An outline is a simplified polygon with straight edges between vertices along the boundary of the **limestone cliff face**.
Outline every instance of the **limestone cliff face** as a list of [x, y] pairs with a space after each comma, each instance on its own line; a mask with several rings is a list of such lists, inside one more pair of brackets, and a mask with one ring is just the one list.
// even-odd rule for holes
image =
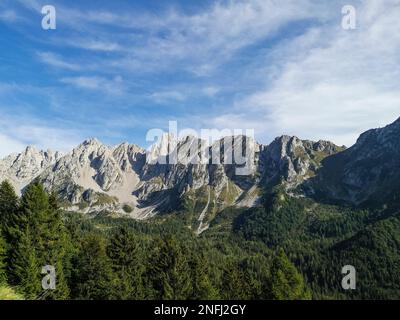
[[400, 193], [400, 118], [397, 121], [383, 128], [369, 130], [361, 135], [355, 145], [341, 153], [328, 158], [322, 162], [323, 166], [314, 179], [305, 185], [305, 189], [310, 195], [314, 195], [329, 201], [346, 202], [350, 204], [357, 205], [367, 202], [371, 202], [382, 205], [399, 197]]
[[277, 137], [270, 145], [262, 145], [247, 137], [241, 136], [224, 138], [211, 144], [192, 136], [178, 139], [170, 135], [163, 136], [158, 143], [145, 150], [136, 145], [125, 143], [112, 147], [103, 144], [95, 139], [86, 140], [66, 155], [50, 151], [39, 151], [30, 146], [19, 154], [13, 154], [0, 161], [0, 181], [8, 179], [20, 193], [27, 185], [35, 180], [42, 182], [47, 190], [56, 191], [68, 210], [89, 213], [97, 213], [105, 211], [142, 219], [161, 213], [178, 210], [184, 203], [197, 212], [199, 221], [198, 234], [207, 229], [208, 216], [212, 217], [228, 206], [249, 207], [258, 205], [262, 191], [280, 185], [291, 195], [314, 197], [321, 200], [355, 205], [370, 204], [385, 205], [396, 202], [400, 197], [400, 119], [383, 128], [370, 130], [362, 134], [355, 145], [348, 149], [339, 147], [328, 141], [315, 142], [288, 136]]
[[19, 154], [12, 154], [1, 160], [0, 161], [0, 181], [6, 179], [10, 181], [18, 192], [19, 192], [28, 184], [38, 176], [42, 171], [56, 162], [62, 156], [59, 152], [47, 151], [39, 151], [29, 145], [24, 151]]
[[12, 155], [0, 161], [0, 180], [10, 179], [19, 191], [35, 179], [43, 183], [47, 190], [56, 191], [69, 210], [93, 213], [105, 210], [138, 218], [146, 218], [161, 212], [177, 209], [181, 200], [195, 196], [209, 198], [208, 205], [215, 210], [221, 210], [228, 206], [253, 206], [257, 204], [260, 196], [260, 189], [283, 183], [288, 191], [293, 190], [305, 180], [314, 175], [322, 159], [342, 150], [331, 143], [322, 141], [314, 142], [301, 140], [296, 137], [283, 136], [276, 139], [268, 146], [258, 144], [252, 138], [241, 136], [224, 138], [209, 145], [203, 140], [190, 136], [180, 139], [165, 134], [159, 142], [146, 151], [138, 146], [126, 143], [111, 147], [105, 145], [95, 139], [85, 141], [63, 157], [58, 153], [37, 151], [30, 146], [20, 155]]
[[277, 138], [268, 146], [264, 146], [261, 156], [261, 164], [264, 181], [267, 186], [272, 186], [282, 182], [288, 191], [292, 190], [302, 183], [306, 180], [314, 176], [321, 165], [321, 161], [325, 158], [344, 150], [344, 147], [339, 147], [328, 141], [322, 141], [314, 142], [306, 140], [301, 140], [296, 137], [284, 136]]

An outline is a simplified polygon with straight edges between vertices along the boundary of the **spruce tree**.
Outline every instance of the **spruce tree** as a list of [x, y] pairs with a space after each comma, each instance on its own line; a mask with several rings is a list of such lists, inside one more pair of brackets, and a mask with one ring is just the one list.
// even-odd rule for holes
[[153, 287], [156, 293], [156, 298], [166, 300], [183, 300], [189, 298], [193, 290], [190, 269], [188, 262], [188, 256], [185, 252], [185, 249], [181, 247], [174, 237], [169, 236], [161, 240], [156, 240], [155, 247], [155, 251], [151, 260], [150, 259], [151, 276]]
[[224, 299], [231, 300], [244, 300], [249, 299], [250, 295], [250, 290], [249, 285], [247, 281], [245, 273], [241, 269], [236, 261], [228, 261], [224, 269], [222, 280], [222, 288], [221, 293]]
[[310, 299], [311, 295], [305, 284], [305, 282], [301, 274], [297, 270], [293, 264], [289, 261], [283, 250], [279, 250], [273, 260], [271, 268], [271, 290], [272, 298], [278, 300], [293, 300]]
[[115, 294], [117, 299], [142, 299], [145, 297], [143, 280], [142, 279], [144, 271], [144, 266], [142, 262], [143, 258], [143, 254], [141, 250], [139, 240], [125, 227], [121, 227], [113, 234], [107, 251], [112, 263], [114, 273], [117, 277], [116, 292]]
[[0, 285], [5, 283], [7, 278], [6, 275], [6, 246], [5, 241], [0, 232]]
[[3, 235], [8, 243], [8, 241], [12, 240], [8, 238], [10, 238], [11, 234], [9, 228], [11, 223], [18, 211], [18, 198], [13, 187], [9, 181], [5, 180], [0, 185], [0, 229], [3, 233]]
[[192, 284], [192, 291], [190, 299], [195, 300], [214, 300], [219, 298], [219, 294], [217, 289], [213, 285], [211, 282], [208, 274], [209, 270], [209, 264], [206, 258], [202, 253], [192, 252], [191, 259], [189, 264], [191, 272]]
[[250, 290], [250, 294], [249, 299], [253, 300], [257, 299], [262, 300], [266, 300], [271, 299], [270, 284], [270, 262], [265, 256], [261, 254], [257, 254], [257, 255], [249, 257], [245, 259], [241, 262], [241, 268], [245, 274], [245, 278]]
[[[43, 266], [50, 265], [55, 268], [56, 282], [56, 289], [47, 291], [45, 296], [49, 299], [64, 299], [68, 297], [69, 291], [63, 270], [68, 240], [59, 212], [50, 204], [48, 195], [44, 190], [42, 185], [34, 183], [28, 186], [20, 202], [20, 209], [17, 214], [13, 216], [9, 230], [11, 230], [13, 235], [12, 241], [14, 246], [18, 248], [21, 243], [25, 245], [28, 238], [27, 231], [29, 231], [29, 241], [31, 241], [34, 248], [35, 256], [35, 260], [39, 267], [38, 276], [41, 276], [40, 271]], [[19, 250], [11, 258], [10, 264], [12, 269], [12, 276], [13, 284], [17, 285], [28, 281], [22, 277], [24, 274], [15, 270], [17, 265], [22, 261], [30, 261], [23, 256], [25, 253]]]
[[96, 234], [88, 234], [82, 241], [79, 252], [75, 260], [75, 272], [73, 276], [73, 281], [74, 285], [73, 292], [74, 297], [81, 299], [99, 300], [112, 299], [115, 285], [113, 272], [112, 271], [111, 263], [106, 253], [106, 247], [105, 240], [100, 236]]
[[28, 226], [20, 238], [14, 253], [12, 263], [14, 277], [17, 281], [19, 288], [27, 299], [37, 299], [42, 292], [40, 276], [40, 266], [38, 262], [37, 256], [29, 226]]

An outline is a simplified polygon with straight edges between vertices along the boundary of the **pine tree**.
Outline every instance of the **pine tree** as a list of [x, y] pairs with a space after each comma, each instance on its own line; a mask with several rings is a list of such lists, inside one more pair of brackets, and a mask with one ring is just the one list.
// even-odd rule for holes
[[[57, 283], [56, 290], [49, 293], [48, 298], [59, 299], [66, 299], [69, 295], [69, 290], [66, 277], [65, 270], [69, 268], [71, 256], [71, 251], [73, 250], [70, 239], [62, 220], [56, 197], [50, 194], [49, 199], [49, 207], [48, 216], [46, 217], [47, 223], [47, 229], [44, 237], [45, 239], [47, 250], [43, 253], [44, 261], [49, 261], [49, 264], [55, 266]], [[66, 274], [69, 275], [69, 270]]]
[[38, 184], [31, 184], [27, 189], [23, 195], [21, 201], [21, 209], [23, 216], [30, 226], [35, 246], [39, 254], [42, 253], [44, 256], [48, 251], [50, 245], [52, 244], [47, 241], [50, 237], [49, 232], [50, 213], [49, 200], [47, 195], [44, 190], [42, 185]]
[[40, 276], [40, 267], [37, 259], [36, 252], [29, 227], [27, 227], [25, 231], [19, 240], [18, 244], [14, 253], [13, 266], [13, 270], [15, 279], [17, 279], [17, 282], [25, 297], [29, 299], [37, 299], [42, 291]]
[[75, 272], [73, 276], [73, 282], [75, 286], [73, 289], [73, 295], [79, 299], [86, 299], [101, 300], [113, 298], [113, 294], [115, 285], [114, 278], [110, 261], [106, 254], [106, 247], [104, 239], [100, 236], [95, 234], [88, 234], [82, 241], [80, 248], [80, 250], [75, 262]]
[[193, 289], [191, 294], [190, 299], [195, 300], [215, 300], [219, 298], [219, 294], [217, 289], [212, 284], [208, 275], [209, 269], [209, 265], [205, 257], [202, 253], [193, 252], [191, 258], [189, 265], [190, 266], [192, 282]]
[[0, 285], [6, 283], [7, 278], [6, 275], [6, 246], [5, 241], [0, 232]]
[[3, 232], [4, 238], [5, 236], [7, 243], [10, 239], [10, 233], [8, 229], [13, 218], [18, 211], [18, 198], [12, 185], [6, 180], [0, 184], [0, 228]]
[[302, 276], [297, 270], [293, 264], [289, 261], [283, 250], [279, 250], [274, 259], [272, 263], [271, 270], [271, 290], [272, 298], [278, 300], [293, 300], [310, 299], [311, 295], [309, 291], [306, 287], [304, 280]]
[[231, 300], [244, 300], [249, 299], [250, 295], [250, 290], [249, 285], [246, 279], [245, 273], [241, 270], [237, 262], [229, 261], [226, 265], [223, 273], [222, 282], [222, 288], [221, 293], [224, 299]]
[[121, 299], [142, 299], [145, 297], [143, 280], [142, 279], [144, 271], [144, 266], [142, 262], [142, 253], [139, 245], [140, 243], [136, 237], [125, 227], [121, 227], [115, 232], [110, 241], [107, 252], [112, 262], [114, 273], [118, 279], [116, 287], [116, 298]]
[[19, 279], [13, 267], [16, 265], [15, 260], [17, 256], [16, 252], [19, 247], [19, 242], [23, 237], [28, 225], [28, 220], [22, 214], [19, 207], [19, 200], [12, 185], [7, 181], [3, 181], [0, 185], [0, 215], [1, 225], [6, 243], [6, 263], [7, 267], [6, 269], [8, 281], [12, 284], [15, 285], [19, 284]]
[[151, 277], [156, 294], [156, 298], [166, 300], [183, 300], [189, 297], [193, 290], [192, 286], [190, 268], [188, 262], [188, 258], [183, 249], [171, 235], [161, 240], [157, 240], [155, 244], [155, 251], [151, 260], [150, 266], [151, 270]]
[[58, 245], [60, 257], [57, 259], [57, 263], [62, 266], [62, 273], [60, 278], [65, 278], [65, 282], [64, 286], [67, 286], [67, 283], [71, 281], [72, 265], [71, 261], [75, 250], [75, 248], [72, 242], [71, 235], [69, 231], [62, 220], [61, 215], [62, 210], [60, 209], [59, 200], [56, 194], [53, 191], [49, 196], [49, 203], [50, 209], [52, 213], [51, 217], [54, 235], [55, 234], [59, 235], [58, 240]]
[[257, 254], [257, 255], [249, 257], [245, 259], [241, 262], [240, 266], [243, 271], [245, 275], [245, 280], [248, 285], [250, 292], [249, 299], [254, 300], [256, 299], [265, 300], [271, 299], [270, 284], [270, 269], [269, 260], [265, 256], [261, 254]]
[[[33, 184], [28, 186], [20, 202], [20, 210], [12, 217], [9, 230], [11, 230], [13, 235], [12, 240], [13, 246], [17, 247], [20, 243], [26, 241], [28, 237], [24, 232], [29, 231], [29, 236], [35, 251], [35, 260], [39, 267], [50, 265], [55, 268], [56, 276], [56, 289], [46, 292], [46, 298], [51, 299], [64, 299], [68, 297], [69, 291], [63, 269], [66, 247], [68, 243], [67, 235], [65, 230], [59, 213], [54, 206], [50, 204], [49, 199], [41, 184]], [[26, 281], [14, 267], [18, 261], [29, 261], [18, 256], [25, 254], [18, 250], [13, 256], [12, 254], [10, 263], [13, 283], [17, 285]]]

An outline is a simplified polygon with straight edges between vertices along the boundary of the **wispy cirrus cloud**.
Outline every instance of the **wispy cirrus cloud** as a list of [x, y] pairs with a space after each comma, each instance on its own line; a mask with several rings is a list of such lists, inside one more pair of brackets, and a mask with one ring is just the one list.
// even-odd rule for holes
[[21, 152], [25, 146], [22, 142], [15, 139], [3, 133], [0, 133], [0, 147], [1, 145], [0, 152], [0, 159], [1, 159], [13, 153]]
[[81, 70], [81, 66], [79, 64], [75, 63], [67, 62], [62, 56], [55, 54], [51, 52], [37, 52], [37, 57], [38, 55], [39, 60], [46, 64], [51, 66], [54, 67], [68, 70], [77, 71]]
[[[23, 26], [18, 30], [37, 30], [31, 33], [21, 33], [39, 53], [32, 57], [41, 63], [22, 80], [26, 82], [47, 79], [42, 94], [36, 91], [36, 105], [51, 104], [54, 100], [63, 113], [59, 118], [79, 113], [72, 126], [85, 126], [85, 121], [95, 115], [107, 120], [93, 130], [93, 134], [138, 136], [143, 134], [146, 117], [151, 117], [153, 124], [179, 118], [182, 126], [189, 126], [254, 128], [260, 141], [267, 143], [276, 136], [284, 133], [312, 139], [329, 139], [339, 144], [351, 145], [359, 134], [366, 129], [386, 124], [399, 116], [400, 48], [399, 0], [377, 1], [373, 0], [335, 1], [297, 0], [276, 1], [270, 0], [250, 0], [215, 1], [200, 5], [172, 1], [160, 8], [148, 7], [146, 3], [137, 6], [118, 1], [109, 5], [95, 5], [91, 2], [77, 3], [55, 0], [59, 27], [56, 32], [40, 31], [40, 7], [46, 1], [34, 0], [21, 1], [18, 8], [9, 6], [21, 16], [27, 12], [33, 12], [36, 29]], [[346, 31], [341, 28], [341, 9], [343, 4], [353, 4], [356, 8], [358, 25], [356, 30]], [[115, 122], [133, 130], [113, 131]], [[21, 62], [16, 61], [15, 75], [29, 66], [21, 67]], [[0, 66], [3, 75], [11, 70], [6, 63]], [[27, 109], [32, 100], [30, 95], [24, 102]], [[52, 67], [42, 69], [42, 64]], [[46, 95], [50, 90], [52, 97]]]
[[105, 41], [101, 40], [87, 39], [83, 39], [77, 38], [79, 39], [70, 39], [63, 43], [65, 44], [66, 42], [69, 46], [87, 50], [92, 51], [96, 51], [111, 52], [120, 51], [124, 50], [124, 47], [118, 43], [106, 40]]
[[17, 14], [14, 10], [7, 10], [1, 11], [0, 9], [0, 21], [9, 22], [7, 23], [12, 23], [20, 19]]
[[172, 102], [176, 101], [181, 102], [185, 100], [186, 99], [186, 95], [181, 92], [177, 91], [162, 91], [158, 92], [155, 92], [150, 95], [150, 99], [151, 99], [158, 103]]
[[123, 80], [121, 76], [117, 76], [112, 79], [108, 79], [103, 77], [93, 76], [80, 76], [76, 77], [66, 77], [59, 80], [63, 83], [72, 85], [78, 88], [94, 90], [98, 90], [112, 94], [121, 94], [124, 89]]
[[[217, 1], [206, 9], [191, 15], [173, 7], [158, 14], [152, 14], [145, 11], [133, 12], [110, 12], [99, 9], [83, 10], [72, 7], [67, 7], [61, 3], [57, 4], [58, 19], [62, 25], [69, 29], [73, 35], [68, 34], [59, 45], [74, 47], [95, 51], [114, 51], [125, 52], [120, 56], [104, 58], [103, 63], [109, 67], [120, 66], [129, 70], [138, 70], [140, 65], [141, 70], [146, 71], [146, 67], [151, 70], [180, 69], [198, 76], [205, 76], [211, 74], [215, 69], [229, 61], [236, 52], [259, 41], [273, 37], [283, 26], [291, 22], [312, 19], [323, 21], [327, 19], [328, 7], [319, 5], [316, 1], [308, 0], [298, 1], [290, 0], [278, 5], [272, 0], [255, 0], [251, 1]], [[30, 0], [26, 5], [33, 10], [37, 10], [42, 2]], [[64, 67], [55, 61], [54, 57], [49, 57], [43, 61], [53, 62], [53, 66]], [[81, 36], [84, 29], [86, 36]]]
[[[258, 135], [264, 140], [270, 140], [275, 136], [284, 133], [312, 139], [330, 139], [339, 144], [353, 145], [360, 133], [371, 128], [388, 124], [400, 116], [400, 94], [398, 90], [400, 83], [400, 67], [399, 63], [400, 43], [399, 33], [394, 30], [400, 30], [400, 23], [397, 18], [400, 14], [399, 1], [389, 1], [378, 4], [373, 1], [365, 1], [357, 10], [359, 24], [356, 30], [348, 31], [341, 29], [340, 19], [333, 25], [317, 27], [289, 42], [283, 42], [266, 56], [271, 62], [271, 68], [266, 67], [267, 80], [264, 88], [237, 100], [232, 109], [231, 115], [216, 116], [213, 121], [217, 124], [221, 121], [241, 118], [243, 125], [257, 127]], [[244, 108], [248, 113], [242, 113]]]
[[68, 152], [85, 138], [85, 134], [75, 129], [57, 127], [38, 119], [34, 119], [30, 117], [21, 117], [9, 116], [2, 114], [0, 122], [0, 159], [12, 153], [21, 152], [27, 145], [34, 145], [40, 149], [46, 150], [50, 149], [64, 152]]

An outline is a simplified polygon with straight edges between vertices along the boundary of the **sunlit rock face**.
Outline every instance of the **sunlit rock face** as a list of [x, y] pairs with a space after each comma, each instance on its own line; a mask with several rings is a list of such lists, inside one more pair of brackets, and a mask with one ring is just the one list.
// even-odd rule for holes
[[42, 182], [48, 191], [54, 191], [68, 210], [92, 213], [107, 211], [140, 219], [152, 216], [160, 212], [177, 210], [186, 196], [210, 196], [209, 205], [216, 210], [221, 210], [228, 206], [247, 207], [257, 205], [262, 189], [282, 183], [289, 192], [315, 174], [320, 165], [321, 160], [342, 150], [333, 144], [325, 141], [314, 142], [301, 140], [296, 137], [283, 136], [275, 139], [270, 145], [260, 145], [252, 138], [244, 136], [226, 137], [209, 144], [205, 141], [193, 136], [188, 136], [178, 139], [166, 133], [156, 144], [145, 150], [136, 145], [125, 143], [110, 147], [95, 139], [86, 140], [70, 152], [64, 155], [49, 151], [45, 152], [29, 147], [20, 154], [11, 155], [0, 161], [0, 180], [9, 179], [20, 193], [27, 184], [36, 180]]

